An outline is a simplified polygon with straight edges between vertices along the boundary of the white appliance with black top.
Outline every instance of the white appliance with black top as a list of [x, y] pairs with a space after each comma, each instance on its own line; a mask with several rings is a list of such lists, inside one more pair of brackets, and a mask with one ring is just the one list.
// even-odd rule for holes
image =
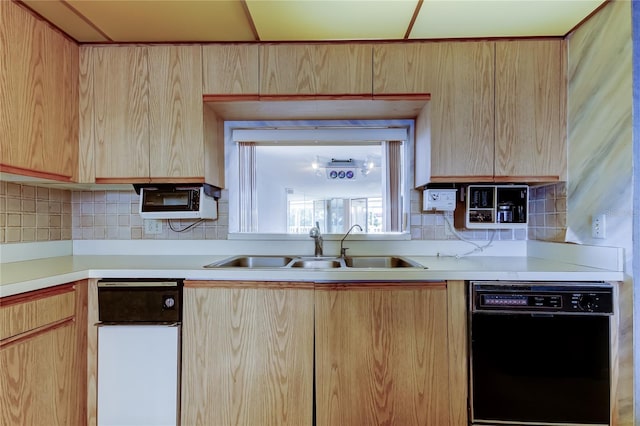
[[610, 401], [611, 366], [610, 343], [610, 321], [613, 310], [614, 293], [611, 285], [604, 283], [570, 282], [529, 282], [473, 281], [470, 285], [469, 341], [470, 353], [470, 425], [555, 425], [610, 425]]
[[98, 426], [179, 426], [180, 376], [180, 355], [182, 304], [182, 280], [103, 280], [98, 282], [99, 319], [98, 330]]

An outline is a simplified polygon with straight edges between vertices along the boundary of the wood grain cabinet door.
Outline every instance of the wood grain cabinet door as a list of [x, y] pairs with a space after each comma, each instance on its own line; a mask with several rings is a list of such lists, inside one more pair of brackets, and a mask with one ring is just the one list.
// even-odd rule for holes
[[150, 46], [149, 51], [149, 149], [150, 177], [153, 182], [174, 182], [185, 179], [189, 181], [203, 181], [205, 171], [203, 123], [202, 77], [201, 46]]
[[246, 288], [247, 283], [227, 283], [228, 288], [184, 288], [182, 404], [182, 424], [192, 426], [229, 425], [300, 426], [313, 425], [313, 289], [273, 288]]
[[565, 91], [563, 63], [563, 40], [520, 40], [522, 41], [496, 41], [496, 114], [495, 171], [496, 179], [503, 179], [535, 177], [545, 180], [563, 180], [566, 173], [566, 133], [562, 112], [565, 102]]
[[447, 291], [444, 283], [413, 288], [398, 283], [386, 285], [349, 285], [336, 289], [316, 287], [316, 412], [318, 426], [351, 425], [417, 425], [440, 426], [449, 425], [449, 399], [447, 333]]
[[432, 93], [433, 87], [433, 64], [436, 53], [436, 43], [423, 43], [415, 42], [410, 43], [376, 44], [373, 48], [373, 95], [382, 95], [423, 94]]
[[146, 47], [133, 46], [117, 47], [98, 47], [92, 52], [94, 80], [95, 177], [97, 183], [104, 182], [115, 179], [132, 183], [149, 182], [149, 80], [148, 51]]
[[258, 66], [258, 44], [215, 44], [202, 46], [203, 66], [203, 93], [214, 95], [257, 95], [259, 91]]
[[494, 61], [493, 42], [444, 42], [435, 44], [432, 61], [430, 63], [431, 85], [430, 116], [431, 128], [431, 181], [462, 181], [491, 179], [493, 175], [494, 143]]
[[78, 46], [13, 2], [0, 2], [0, 103], [0, 170], [15, 173], [64, 181], [69, 181], [74, 176], [77, 158], [78, 112], [77, 106], [78, 92]]
[[372, 89], [372, 46], [365, 44], [279, 44], [260, 46], [260, 95], [288, 95], [293, 96], [326, 95], [330, 96], [353, 95], [371, 95]]

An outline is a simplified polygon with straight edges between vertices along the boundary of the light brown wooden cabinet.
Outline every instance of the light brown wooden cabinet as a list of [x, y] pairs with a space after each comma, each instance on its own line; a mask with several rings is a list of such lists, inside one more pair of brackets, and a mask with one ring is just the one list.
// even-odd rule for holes
[[534, 180], [562, 181], [566, 179], [566, 138], [565, 109], [566, 99], [564, 40], [521, 40], [517, 41], [496, 41], [496, 76], [495, 81], [496, 105], [495, 174], [496, 180]]
[[86, 419], [86, 285], [82, 282], [0, 299], [0, 416], [0, 423], [7, 425], [75, 425], [84, 424]]
[[124, 179], [134, 183], [149, 182], [149, 151], [150, 147], [149, 116], [149, 59], [148, 48], [139, 46], [109, 46], [92, 48], [88, 53], [92, 57], [93, 89], [92, 97], [94, 106], [93, 117], [95, 162], [95, 180], [98, 182], [109, 179]]
[[260, 47], [260, 95], [290, 95], [294, 96], [325, 95], [333, 97], [352, 95], [366, 95], [370, 97], [372, 92], [372, 45], [366, 44], [279, 44], [271, 45], [267, 44]]
[[447, 351], [447, 292], [445, 283], [416, 285], [398, 283], [390, 284], [360, 284], [354, 283], [334, 288], [330, 285], [316, 287], [316, 399], [317, 425], [423, 425], [438, 426], [450, 424], [449, 407], [449, 359]]
[[192, 425], [285, 425], [387, 424], [391, 425], [466, 426], [466, 312], [463, 282], [456, 282], [449, 291], [445, 282], [415, 283], [315, 283], [186, 281], [184, 290], [182, 406], [182, 423]]
[[374, 95], [392, 95], [396, 96], [422, 94], [431, 94], [431, 99], [418, 117], [416, 141], [416, 186], [421, 186], [431, 181], [465, 180], [469, 176], [493, 176], [494, 116], [494, 48], [492, 42], [426, 42], [422, 43], [384, 44], [374, 46]]
[[93, 153], [94, 175], [90, 172], [91, 160], [85, 165], [87, 180], [99, 183], [152, 183], [172, 182], [207, 183], [220, 187], [224, 186], [224, 173], [219, 164], [223, 156], [222, 125], [214, 112], [204, 107], [202, 100], [202, 69], [201, 46], [97, 46], [82, 51], [89, 59], [82, 59], [81, 84], [89, 87], [82, 95], [93, 99], [93, 103], [80, 98], [82, 127], [80, 144], [82, 152]]
[[76, 173], [78, 150], [78, 67], [79, 59], [78, 46], [16, 3], [2, 1], [0, 5], [0, 102], [0, 171], [63, 181], [71, 181]]
[[257, 44], [214, 44], [202, 46], [203, 70], [203, 94], [208, 95], [259, 95], [259, 77], [258, 54], [259, 48]]
[[182, 425], [313, 425], [313, 287], [306, 283], [247, 283], [210, 281], [206, 282], [185, 282], [184, 297], [182, 376]]
[[556, 181], [566, 179], [566, 146], [564, 109], [565, 77], [562, 40], [527, 40], [523, 41], [475, 42], [434, 42], [376, 45], [374, 49], [374, 95], [431, 94], [431, 99], [417, 118], [416, 151], [416, 188], [431, 182], [511, 181]]

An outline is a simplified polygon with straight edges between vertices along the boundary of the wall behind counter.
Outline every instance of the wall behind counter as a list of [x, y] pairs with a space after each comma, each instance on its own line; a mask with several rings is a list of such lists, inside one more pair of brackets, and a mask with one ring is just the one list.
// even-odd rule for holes
[[[79, 191], [36, 186], [0, 181], [0, 243], [13, 243], [39, 241], [111, 239], [115, 240], [168, 239], [204, 240], [227, 239], [229, 214], [228, 193], [223, 190], [219, 205], [219, 219], [215, 221], [208, 220], [184, 232], [173, 232], [164, 219], [161, 234], [145, 234], [143, 221], [138, 214], [139, 197], [133, 190], [117, 191]], [[493, 236], [495, 240], [522, 240], [531, 239], [560, 242], [564, 240], [566, 228], [566, 185], [563, 183], [530, 188], [530, 226], [528, 230], [497, 230]], [[442, 213], [421, 213], [421, 195], [419, 191], [411, 191], [411, 239], [416, 240], [453, 240], [457, 238], [446, 231], [447, 224]], [[481, 241], [491, 239], [493, 230], [460, 231], [465, 238]], [[175, 220], [171, 222], [175, 229], [182, 229], [191, 224], [192, 220]]]

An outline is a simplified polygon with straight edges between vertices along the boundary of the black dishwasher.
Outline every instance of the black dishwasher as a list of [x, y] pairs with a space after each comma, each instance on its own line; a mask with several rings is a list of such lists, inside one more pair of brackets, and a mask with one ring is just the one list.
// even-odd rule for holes
[[473, 281], [470, 286], [470, 424], [475, 425], [499, 424], [518, 425], [610, 425], [610, 317], [613, 312], [613, 287], [603, 283], [558, 283], [486, 282]]

